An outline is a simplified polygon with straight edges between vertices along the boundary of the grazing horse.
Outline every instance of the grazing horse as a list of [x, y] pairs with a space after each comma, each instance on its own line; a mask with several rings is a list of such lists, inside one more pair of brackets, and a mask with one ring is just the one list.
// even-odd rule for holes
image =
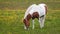
[[29, 21], [32, 17], [32, 21], [33, 27], [32, 27], [34, 30], [34, 19], [37, 18], [38, 19], [40, 24], [40, 28], [43, 28], [44, 27], [44, 23], [47, 11], [47, 7], [46, 4], [42, 4], [44, 3], [38, 5], [34, 4], [29, 7], [28, 8], [25, 13], [24, 20], [23, 21], [25, 25], [24, 24], [24, 29], [29, 29], [30, 24]]

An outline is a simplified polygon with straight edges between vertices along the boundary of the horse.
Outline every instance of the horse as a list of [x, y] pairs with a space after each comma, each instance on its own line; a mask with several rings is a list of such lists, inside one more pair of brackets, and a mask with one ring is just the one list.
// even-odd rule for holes
[[29, 6], [25, 13], [25, 15], [23, 21], [24, 25], [24, 29], [29, 29], [30, 24], [29, 21], [32, 17], [32, 22], [33, 26], [32, 29], [34, 29], [34, 19], [37, 18], [39, 22], [40, 26], [40, 28], [43, 28], [44, 26], [45, 19], [47, 12], [47, 5], [43, 3], [42, 3], [38, 5], [34, 4], [31, 4], [33, 5]]

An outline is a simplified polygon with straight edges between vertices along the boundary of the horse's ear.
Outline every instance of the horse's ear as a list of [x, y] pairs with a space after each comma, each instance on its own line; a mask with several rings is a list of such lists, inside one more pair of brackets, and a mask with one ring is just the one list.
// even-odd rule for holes
[[23, 23], [25, 23], [25, 19], [23, 19]]

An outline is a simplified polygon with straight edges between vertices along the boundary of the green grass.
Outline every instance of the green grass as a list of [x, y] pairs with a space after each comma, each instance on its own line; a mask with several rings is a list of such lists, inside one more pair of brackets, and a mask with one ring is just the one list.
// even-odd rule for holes
[[18, 11], [19, 10], [15, 11], [12, 11], [0, 10], [0, 34], [60, 34], [60, 15], [59, 17], [60, 13], [60, 10], [48, 10], [48, 12], [46, 18], [45, 24], [44, 28], [41, 29], [39, 26], [38, 20], [36, 18], [35, 21], [35, 29], [33, 31], [32, 26], [32, 22], [30, 20], [30, 30], [24, 30], [24, 25], [23, 27], [24, 23], [22, 21], [25, 11], [26, 10], [22, 10]]

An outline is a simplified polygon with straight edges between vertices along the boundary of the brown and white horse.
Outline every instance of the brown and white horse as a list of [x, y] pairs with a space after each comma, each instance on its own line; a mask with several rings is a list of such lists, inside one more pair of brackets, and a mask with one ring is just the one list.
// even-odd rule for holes
[[29, 7], [28, 8], [26, 12], [25, 13], [24, 20], [23, 21], [25, 25], [24, 24], [24, 29], [28, 29], [30, 25], [29, 21], [32, 17], [32, 21], [33, 27], [32, 27], [34, 30], [34, 19], [37, 18], [38, 19], [40, 24], [40, 28], [43, 28], [44, 27], [44, 23], [47, 11], [47, 7], [46, 4], [40, 4], [38, 5], [34, 4]]

